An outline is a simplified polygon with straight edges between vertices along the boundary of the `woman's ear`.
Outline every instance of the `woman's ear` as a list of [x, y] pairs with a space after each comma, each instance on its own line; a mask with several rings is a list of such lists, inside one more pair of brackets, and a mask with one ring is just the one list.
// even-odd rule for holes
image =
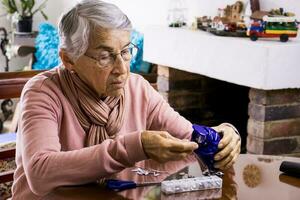
[[69, 57], [65, 51], [66, 50], [60, 49], [59, 54], [60, 57], [62, 62], [63, 62], [64, 66], [69, 70], [72, 70], [74, 65], [74, 63]]

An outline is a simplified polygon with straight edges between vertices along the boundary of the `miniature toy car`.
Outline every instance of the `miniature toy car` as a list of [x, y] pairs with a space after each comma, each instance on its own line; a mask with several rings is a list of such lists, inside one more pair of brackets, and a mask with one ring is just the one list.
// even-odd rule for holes
[[286, 42], [288, 41], [290, 37], [295, 37], [297, 36], [298, 26], [295, 17], [283, 16], [266, 16], [268, 15], [264, 16], [262, 20], [258, 20], [253, 22], [247, 31], [247, 35], [249, 36], [252, 41], [256, 41], [259, 37], [272, 38], [274, 38], [279, 37], [281, 42]]

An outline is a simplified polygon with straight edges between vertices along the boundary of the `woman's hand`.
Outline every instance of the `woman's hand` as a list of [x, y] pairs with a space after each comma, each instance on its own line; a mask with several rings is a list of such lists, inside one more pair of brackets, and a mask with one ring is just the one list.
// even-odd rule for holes
[[142, 142], [145, 153], [149, 158], [161, 163], [162, 163], [173, 160], [179, 160], [185, 158], [185, 157], [193, 152], [193, 150], [197, 149], [198, 147], [197, 143], [188, 141], [189, 140], [181, 140], [172, 136], [167, 132], [163, 131], [143, 131], [141, 137]]
[[216, 168], [218, 168], [222, 170], [225, 170], [231, 167], [235, 162], [237, 158], [240, 153], [241, 141], [240, 137], [233, 127], [232, 125], [229, 125], [225, 123], [215, 127], [211, 127], [219, 133], [222, 134], [222, 138], [219, 144], [218, 145], [219, 151], [215, 156], [214, 158], [216, 162], [214, 166]]

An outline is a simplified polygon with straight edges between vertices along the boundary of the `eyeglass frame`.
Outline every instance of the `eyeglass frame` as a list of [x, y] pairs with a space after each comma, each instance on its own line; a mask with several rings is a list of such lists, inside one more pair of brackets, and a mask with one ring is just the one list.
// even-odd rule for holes
[[[101, 64], [101, 62], [99, 60], [92, 56], [88, 55], [85, 52], [84, 55], [85, 56], [95, 61], [100, 64], [103, 68], [107, 68], [113, 65], [115, 62], [118, 55], [121, 55], [121, 57], [124, 62], [128, 62], [131, 61], [131, 60], [133, 56], [131, 55], [131, 58], [129, 60], [125, 60], [122, 55], [122, 51], [126, 50], [127, 49], [137, 48], [136, 49], [138, 53], [139, 49], [138, 46], [134, 44], [131, 42], [127, 45], [130, 46], [128, 45], [133, 45], [132, 47], [128, 47], [123, 49], [118, 53], [109, 52], [109, 57], [113, 59], [111, 63], [105, 66], [106, 65]], [[131, 54], [133, 53], [129, 53]]]

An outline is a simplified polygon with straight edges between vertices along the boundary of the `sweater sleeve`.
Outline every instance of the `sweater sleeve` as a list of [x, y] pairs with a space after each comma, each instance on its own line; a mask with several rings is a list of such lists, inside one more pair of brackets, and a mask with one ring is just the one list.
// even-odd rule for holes
[[133, 132], [119, 136], [113, 140], [109, 139], [98, 145], [70, 151], [62, 151], [59, 136], [59, 119], [62, 111], [58, 104], [58, 100], [45, 92], [41, 91], [30, 90], [23, 93], [21, 100], [21, 106], [22, 112], [18, 134], [21, 134], [20, 143], [25, 174], [30, 188], [35, 195], [45, 195], [58, 186], [77, 185], [87, 183], [120, 171], [126, 167], [132, 166], [136, 162], [146, 159], [142, 146], [139, 132]]
[[190, 139], [193, 131], [192, 124], [172, 108], [170, 106], [156, 90], [145, 80], [145, 85], [147, 93], [149, 103], [147, 113], [148, 111], [148, 117], [147, 121], [151, 130], [160, 130], [168, 132], [175, 137], [182, 139]]

